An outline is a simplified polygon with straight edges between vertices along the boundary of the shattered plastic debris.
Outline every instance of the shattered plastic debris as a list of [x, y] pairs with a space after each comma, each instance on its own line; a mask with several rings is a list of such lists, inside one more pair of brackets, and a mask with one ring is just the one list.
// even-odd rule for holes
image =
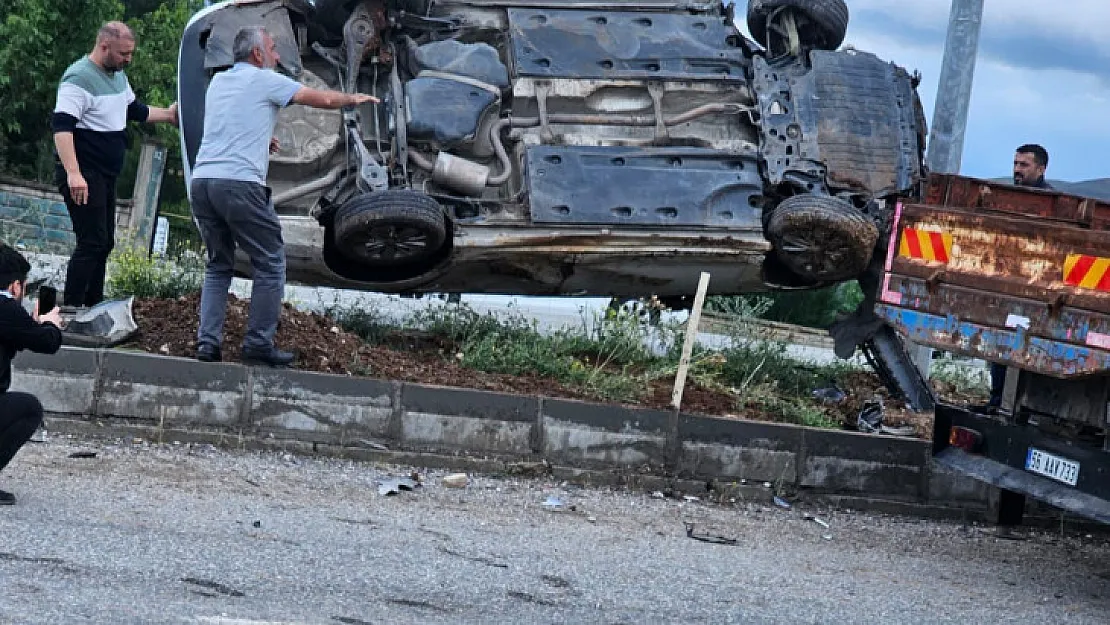
[[812, 521], [817, 524], [826, 529], [829, 529], [830, 527], [829, 523], [825, 521], [820, 518], [810, 514], [804, 515], [804, 519], [808, 521]]
[[442, 483], [445, 487], [452, 488], [465, 488], [468, 484], [468, 475], [465, 473], [454, 473], [446, 476], [442, 479]]
[[843, 391], [835, 386], [834, 387], [819, 389], [813, 391], [813, 397], [818, 400], [828, 405], [836, 405], [841, 403], [847, 399], [847, 394]]
[[555, 496], [548, 496], [542, 505], [546, 508], [554, 510], [564, 509], [566, 503], [561, 499]]
[[860, 432], [869, 433], [878, 433], [882, 427], [884, 418], [884, 406], [881, 398], [876, 397], [864, 403], [863, 407], [857, 418], [857, 427]]
[[421, 486], [419, 482], [411, 478], [390, 478], [376, 482], [380, 485], [378, 489], [380, 495], [385, 496], [397, 494], [403, 490], [408, 491], [412, 491]]
[[781, 508], [789, 510], [793, 506], [788, 502], [780, 497], [776, 496], [775, 495], [774, 500], [775, 505]]
[[713, 544], [730, 545], [734, 546], [738, 544], [738, 540], [733, 538], [729, 538], [717, 535], [705, 534], [694, 534], [695, 525], [693, 523], [685, 522], [687, 536], [692, 539]]
[[899, 426], [892, 426], [882, 425], [879, 432], [886, 435], [904, 437], [912, 437], [916, 435], [916, 431], [914, 427], [909, 425]]
[[857, 419], [857, 427], [860, 432], [875, 434], [881, 434], [893, 436], [910, 437], [917, 435], [914, 427], [909, 425], [899, 426], [889, 426], [884, 424], [885, 416], [885, 409], [881, 398], [876, 397], [869, 401], [865, 402]]
[[664, 493], [660, 491], [656, 491], [651, 494], [652, 498], [659, 499], [664, 499], [665, 497]]

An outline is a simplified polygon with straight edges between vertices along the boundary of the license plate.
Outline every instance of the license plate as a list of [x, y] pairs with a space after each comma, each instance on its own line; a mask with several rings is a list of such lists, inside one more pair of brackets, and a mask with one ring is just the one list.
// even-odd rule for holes
[[1080, 463], [1031, 447], [1028, 451], [1025, 467], [1028, 471], [1062, 482], [1071, 486], [1076, 486], [1080, 469]]

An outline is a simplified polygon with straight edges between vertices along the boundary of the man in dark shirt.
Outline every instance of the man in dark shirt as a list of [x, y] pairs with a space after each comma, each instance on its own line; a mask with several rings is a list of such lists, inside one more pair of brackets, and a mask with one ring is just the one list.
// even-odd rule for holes
[[75, 307], [92, 306], [102, 302], [107, 261], [115, 243], [116, 200], [115, 193], [116, 179], [122, 169], [127, 145], [125, 130], [128, 121], [177, 124], [176, 103], [168, 108], [148, 107], [136, 98], [123, 70], [129, 65], [135, 48], [135, 38], [129, 28], [121, 22], [110, 22], [100, 29], [93, 52], [70, 65], [60, 81], [52, 123], [57, 156], [56, 182], [68, 208], [77, 243], [68, 266], [64, 294], [64, 304]]
[[[9, 391], [11, 380], [11, 363], [17, 352], [25, 349], [41, 353], [57, 353], [62, 342], [60, 309], [56, 308], [48, 313], [41, 315], [27, 313], [22, 304], [30, 264], [18, 251], [0, 242], [0, 473], [5, 468], [17, 452], [30, 438], [42, 422], [43, 408], [38, 399], [31, 394]], [[15, 503], [15, 496], [0, 489], [0, 505], [11, 505]]]
[[[1045, 176], [1049, 160], [1048, 151], [1043, 147], [1036, 144], [1026, 144], [1017, 148], [1014, 159], [1013, 168], [1013, 180], [1015, 185], [1033, 187], [1050, 190], [1054, 188], [1046, 181]], [[1006, 367], [1002, 365], [992, 363], [990, 369], [991, 385], [990, 400], [986, 407], [988, 411], [994, 411], [1000, 408], [1005, 385]]]

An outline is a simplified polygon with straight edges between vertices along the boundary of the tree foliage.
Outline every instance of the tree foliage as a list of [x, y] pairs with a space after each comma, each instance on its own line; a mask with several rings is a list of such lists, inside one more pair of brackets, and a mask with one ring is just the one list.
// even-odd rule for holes
[[[0, 172], [21, 178], [48, 181], [52, 178], [53, 149], [50, 120], [56, 97], [57, 84], [68, 65], [93, 49], [97, 30], [106, 21], [124, 18], [137, 35], [137, 49], [127, 75], [138, 97], [149, 104], [164, 107], [176, 100], [176, 64], [181, 35], [190, 16], [205, 3], [201, 0], [0, 0], [0, 74]], [[155, 135], [168, 146], [171, 170], [180, 169], [178, 139], [174, 128], [167, 126], [130, 125], [129, 130], [133, 145], [141, 135]], [[137, 150], [133, 150], [129, 160], [129, 170], [121, 178], [120, 193], [126, 197], [130, 193]], [[165, 190], [172, 196], [171, 180]]]
[[49, 180], [52, 169], [52, 144], [50, 140], [50, 119], [56, 97], [57, 84], [68, 65], [92, 49], [97, 30], [104, 21], [121, 17], [124, 6], [117, 0], [0, 0], [0, 128], [0, 165], [10, 174], [26, 178]]
[[[136, 34], [136, 52], [127, 74], [136, 96], [152, 106], [166, 107], [176, 100], [176, 67], [181, 37], [188, 19], [205, 4], [203, 0], [0, 0], [0, 175], [49, 183], [53, 182], [54, 150], [50, 124], [58, 83], [67, 66], [92, 50], [98, 29], [105, 21], [123, 19]], [[161, 192], [160, 211], [170, 216], [177, 237], [189, 237], [192, 226], [186, 201], [177, 130], [167, 125], [128, 124], [130, 149], [117, 186], [119, 197], [131, 197], [140, 153], [138, 146], [145, 137], [155, 137], [167, 147], [167, 164]]]

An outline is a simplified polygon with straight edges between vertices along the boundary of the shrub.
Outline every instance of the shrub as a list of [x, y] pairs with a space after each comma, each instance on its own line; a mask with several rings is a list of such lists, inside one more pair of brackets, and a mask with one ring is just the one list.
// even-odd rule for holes
[[706, 310], [744, 317], [756, 317], [768, 320], [816, 328], [828, 328], [840, 315], [853, 312], [863, 300], [863, 293], [856, 282], [848, 282], [822, 289], [729, 297], [712, 297], [707, 300]]
[[138, 298], [177, 298], [199, 291], [203, 283], [205, 263], [202, 257], [194, 252], [186, 252], [173, 259], [158, 255], [152, 256], [139, 249], [124, 249], [114, 252], [110, 260], [106, 287], [109, 297], [120, 298], [131, 296]]

